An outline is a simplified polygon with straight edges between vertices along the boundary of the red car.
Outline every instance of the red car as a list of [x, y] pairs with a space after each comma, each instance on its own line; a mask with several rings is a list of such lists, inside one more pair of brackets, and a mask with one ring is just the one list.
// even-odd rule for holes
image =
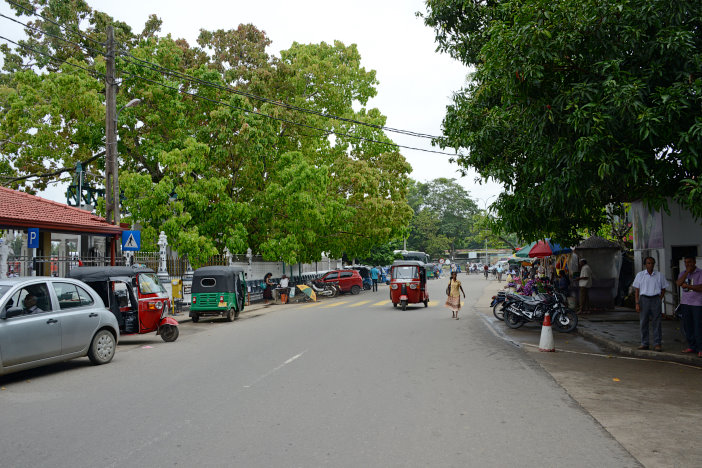
[[327, 283], [338, 283], [342, 293], [343, 292], [350, 292], [353, 294], [358, 294], [363, 288], [363, 282], [362, 278], [357, 270], [332, 270], [321, 277], [319, 281]]

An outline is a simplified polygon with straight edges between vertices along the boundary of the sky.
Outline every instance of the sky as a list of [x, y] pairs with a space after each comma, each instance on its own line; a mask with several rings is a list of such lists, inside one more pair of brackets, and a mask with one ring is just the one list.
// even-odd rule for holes
[[[154, 13], [163, 20], [161, 34], [170, 34], [176, 38], [184, 38], [193, 46], [200, 30], [232, 29], [243, 23], [251, 23], [266, 33], [272, 43], [268, 50], [269, 54], [279, 55], [279, 51], [289, 48], [292, 42], [305, 43], [333, 42], [339, 40], [347, 45], [356, 44], [361, 55], [363, 68], [376, 70], [378, 94], [368, 103], [368, 108], [377, 107], [387, 118], [386, 126], [434, 135], [441, 135], [441, 123], [453, 92], [463, 88], [470, 70], [447, 55], [436, 52], [433, 30], [423, 24], [423, 20], [414, 14], [418, 11], [425, 12], [424, 0], [356, 0], [352, 2], [333, 0], [259, 0], [255, 2], [202, 0], [196, 2], [177, 0], [87, 0], [89, 5], [129, 24], [135, 32], [140, 32], [149, 15]], [[440, 177], [454, 178], [466, 189], [481, 209], [492, 202], [502, 190], [500, 185], [491, 182], [475, 183], [477, 175], [473, 170], [465, 177], [461, 177], [456, 164], [450, 162], [447, 156], [406, 149], [400, 149], [413, 168], [412, 178], [424, 182]], [[391, 137], [396, 144], [442, 151], [437, 147], [431, 147], [429, 140], [390, 133]], [[62, 187], [46, 191], [43, 196], [65, 202]], [[8, 20], [0, 18], [2, 35], [11, 34]], [[2, 1], [0, 12], [8, 15], [9, 7]]]

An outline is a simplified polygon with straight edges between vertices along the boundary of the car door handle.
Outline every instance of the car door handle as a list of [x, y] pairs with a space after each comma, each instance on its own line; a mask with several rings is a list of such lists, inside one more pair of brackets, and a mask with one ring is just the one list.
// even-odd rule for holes
[[51, 319], [47, 320], [46, 324], [58, 323], [58, 320], [56, 319]]
[[94, 313], [90, 313], [89, 316], [90, 317], [98, 317], [98, 314], [93, 312]]

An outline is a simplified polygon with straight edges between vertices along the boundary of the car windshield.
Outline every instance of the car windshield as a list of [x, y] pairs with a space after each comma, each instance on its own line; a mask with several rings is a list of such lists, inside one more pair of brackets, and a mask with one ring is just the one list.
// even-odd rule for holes
[[164, 293], [166, 292], [163, 286], [159, 282], [155, 274], [151, 273], [140, 273], [139, 276], [139, 289], [142, 294]]
[[419, 279], [418, 271], [417, 267], [413, 266], [401, 266], [397, 267], [393, 267], [392, 278], [398, 280], [404, 280]]

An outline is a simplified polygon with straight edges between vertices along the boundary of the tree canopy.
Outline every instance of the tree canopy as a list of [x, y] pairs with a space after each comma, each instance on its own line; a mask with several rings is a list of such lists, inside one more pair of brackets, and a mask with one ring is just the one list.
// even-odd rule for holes
[[464, 247], [466, 238], [470, 233], [472, 222], [472, 217], [478, 210], [468, 191], [458, 184], [454, 179], [438, 178], [425, 183], [411, 180], [409, 195], [409, 202], [415, 213], [410, 226], [409, 244], [418, 250], [423, 251], [433, 256], [437, 256], [449, 249], [453, 254], [455, 249]]
[[702, 146], [702, 3], [698, 1], [630, 0], [553, 2], [545, 0], [427, 0], [426, 24], [435, 30], [438, 49], [475, 68], [468, 85], [456, 93], [443, 121], [444, 137], [437, 141], [440, 146], [466, 150], [456, 161], [465, 168], [474, 167], [484, 179], [493, 178], [507, 188], [494, 205], [504, 229], [526, 239], [549, 237], [567, 244], [575, 243], [583, 229], [595, 231], [606, 222], [606, 207], [640, 199], [653, 209], [664, 209], [671, 197], [697, 216], [702, 216], [702, 183], [699, 164]]
[[[0, 78], [0, 183], [31, 191], [41, 189], [79, 162], [86, 163], [94, 185], [103, 183], [99, 176], [104, 167], [104, 42], [106, 26], [113, 25], [118, 46], [117, 68], [120, 81], [117, 108], [138, 97], [142, 103], [119, 113], [120, 184], [123, 191], [124, 222], [139, 223], [146, 246], [156, 243], [158, 231], [165, 230], [173, 247], [196, 262], [227, 248], [233, 252], [244, 252], [248, 246], [268, 259], [292, 263], [319, 259], [322, 254], [359, 256], [398, 236], [413, 214], [406, 200], [409, 165], [381, 128], [386, 120], [378, 109], [365, 107], [376, 92], [376, 73], [363, 68], [357, 46], [340, 43], [294, 44], [277, 57], [266, 52], [270, 42], [265, 33], [249, 23], [230, 30], [201, 31], [196, 46], [160, 33], [161, 20], [151, 15], [140, 33], [81, 2], [37, 1], [29, 2], [43, 17], [36, 17], [13, 5], [18, 16], [31, 18], [26, 37], [17, 48], [1, 45], [5, 65]], [[89, 25], [79, 35], [77, 25]], [[36, 179], [27, 176], [54, 174]]]

